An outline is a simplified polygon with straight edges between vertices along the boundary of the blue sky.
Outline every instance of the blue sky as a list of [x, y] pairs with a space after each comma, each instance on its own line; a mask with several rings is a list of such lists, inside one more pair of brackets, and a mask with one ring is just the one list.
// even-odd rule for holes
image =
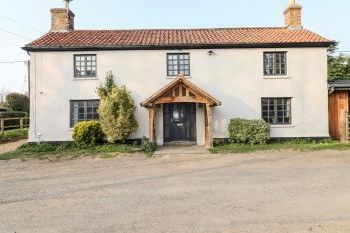
[[[244, 27], [267, 26], [284, 26], [283, 12], [290, 0], [179, 0], [173, 1], [163, 0], [75, 0], [71, 4], [71, 8], [76, 15], [76, 28], [83, 29], [169, 28], [194, 28], [217, 27]], [[20, 61], [29, 59], [27, 53], [19, 48], [23, 45], [48, 31], [50, 27], [50, 8], [63, 6], [62, 0], [14, 0], [8, 1], [2, 0], [0, 9], [0, 90], [24, 92], [27, 85], [25, 81], [26, 69], [24, 63], [5, 64], [1, 63], [7, 61]], [[350, 35], [349, 31], [350, 13], [350, 0], [297, 0], [303, 7], [303, 26], [324, 36], [341, 42], [340, 50], [350, 50]]]

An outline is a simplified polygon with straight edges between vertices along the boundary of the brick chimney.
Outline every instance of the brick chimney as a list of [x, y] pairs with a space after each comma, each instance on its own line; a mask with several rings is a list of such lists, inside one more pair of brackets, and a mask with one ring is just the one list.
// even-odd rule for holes
[[69, 8], [69, 2], [73, 0], [64, 0], [64, 8], [57, 8], [51, 9], [51, 32], [64, 32], [74, 30], [74, 19], [75, 15], [74, 14]]
[[285, 27], [291, 29], [301, 29], [302, 27], [301, 17], [302, 15], [302, 6], [298, 4], [295, 3], [295, 0], [290, 0], [290, 2], [288, 8], [284, 11], [285, 19]]

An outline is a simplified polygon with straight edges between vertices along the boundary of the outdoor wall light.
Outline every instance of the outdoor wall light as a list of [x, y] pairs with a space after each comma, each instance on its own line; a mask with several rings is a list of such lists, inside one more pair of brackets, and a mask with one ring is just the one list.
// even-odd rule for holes
[[215, 55], [215, 52], [211, 50], [209, 52], [208, 50], [208, 55], [211, 56]]

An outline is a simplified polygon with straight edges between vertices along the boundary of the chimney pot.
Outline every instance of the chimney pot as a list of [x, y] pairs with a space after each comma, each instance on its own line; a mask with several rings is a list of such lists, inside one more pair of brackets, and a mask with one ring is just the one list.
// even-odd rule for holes
[[63, 0], [64, 2], [64, 7], [68, 12], [69, 10], [69, 0]]

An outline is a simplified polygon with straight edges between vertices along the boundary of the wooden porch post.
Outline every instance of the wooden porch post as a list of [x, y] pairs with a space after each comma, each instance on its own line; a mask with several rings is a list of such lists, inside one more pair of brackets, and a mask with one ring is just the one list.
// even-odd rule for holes
[[155, 131], [154, 126], [155, 112], [155, 108], [153, 107], [149, 108], [148, 107], [149, 113], [149, 139], [151, 142], [155, 142]]
[[205, 125], [205, 143], [207, 147], [213, 147], [213, 132], [212, 134], [213, 126], [213, 114], [212, 112], [213, 110], [210, 104], [208, 103], [206, 104]]

